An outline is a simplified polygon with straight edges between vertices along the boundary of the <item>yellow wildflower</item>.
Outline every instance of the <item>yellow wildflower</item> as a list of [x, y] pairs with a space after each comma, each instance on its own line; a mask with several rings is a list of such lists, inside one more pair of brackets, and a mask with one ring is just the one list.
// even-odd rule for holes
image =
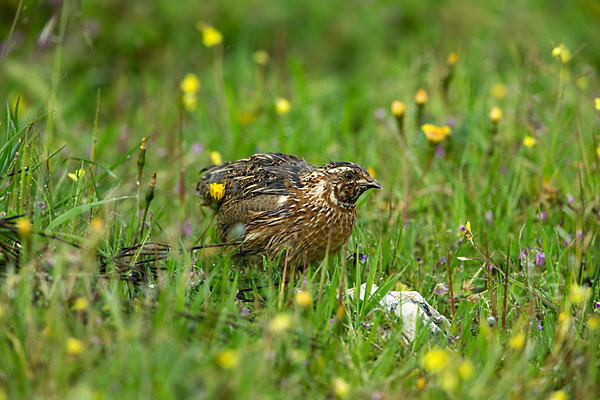
[[89, 306], [89, 302], [86, 298], [82, 297], [80, 297], [76, 299], [73, 305], [73, 309], [77, 311], [83, 311], [87, 310]]
[[216, 200], [219, 201], [224, 197], [225, 187], [223, 184], [219, 184], [219, 183], [214, 182], [210, 184], [210, 196]]
[[263, 66], [267, 64], [270, 58], [268, 53], [264, 50], [257, 50], [253, 55], [253, 60], [256, 64], [260, 65], [264, 65]]
[[210, 157], [213, 164], [218, 165], [222, 164], [223, 162], [221, 154], [217, 151], [211, 151], [210, 153]]
[[69, 337], [66, 341], [66, 350], [67, 354], [75, 356], [76, 355], [78, 355], [82, 353], [84, 348], [81, 340], [75, 338]]
[[556, 390], [558, 391], [553, 391], [548, 398], [548, 400], [566, 400], [567, 398], [567, 394], [562, 390]]
[[500, 99], [504, 98], [505, 94], [505, 86], [501, 83], [497, 83], [492, 86], [491, 90], [492, 96], [498, 99]]
[[401, 101], [393, 101], [391, 105], [391, 111], [394, 116], [399, 117], [403, 116], [405, 111], [406, 106], [404, 105], [406, 104]]
[[202, 40], [204, 45], [209, 48], [221, 44], [223, 38], [221, 33], [213, 27], [200, 22], [196, 26], [202, 33]]
[[290, 329], [291, 327], [292, 321], [291, 317], [287, 314], [282, 313], [277, 315], [270, 321], [269, 325], [269, 329], [272, 333], [276, 334], [280, 334]]
[[599, 145], [596, 149], [596, 153], [597, 157], [600, 157], [600, 147]]
[[455, 64], [457, 60], [457, 55], [455, 52], [451, 52], [448, 56], [447, 61], [448, 65], [451, 66]]
[[343, 379], [339, 377], [335, 377], [333, 381], [333, 388], [335, 395], [341, 398], [344, 398], [348, 396], [350, 389], [350, 385]]
[[371, 177], [375, 178], [376, 174], [375, 173], [375, 169], [374, 171], [373, 167], [369, 166], [367, 167], [367, 171]]
[[91, 228], [92, 232], [96, 233], [100, 233], [102, 232], [104, 228], [104, 224], [101, 218], [97, 217], [94, 217], [91, 222]]
[[522, 332], [518, 332], [509, 339], [509, 347], [515, 350], [519, 350], [523, 348], [525, 344], [525, 340], [526, 338], [524, 333]]
[[559, 59], [562, 63], [566, 63], [570, 60], [571, 56], [571, 52], [563, 45], [565, 44], [559, 44], [561, 45], [555, 47], [552, 51], [552, 56], [553, 56]]
[[490, 112], [489, 116], [492, 122], [498, 122], [502, 117], [502, 112], [500, 108], [496, 106], [494, 106]]
[[446, 125], [440, 127], [430, 124], [422, 124], [422, 129], [428, 141], [432, 143], [439, 143], [443, 141], [450, 133], [450, 127]]
[[565, 312], [561, 312], [558, 317], [558, 330], [560, 334], [564, 336], [568, 331], [571, 324], [571, 316]]
[[418, 378], [417, 383], [417, 387], [419, 390], [424, 388], [426, 383], [426, 379], [422, 376]]
[[77, 182], [79, 178], [82, 178], [85, 174], [85, 170], [81, 169], [78, 169], [74, 172], [76, 173], [69, 173], [67, 174], [69, 178], [73, 180], [75, 182]]
[[596, 110], [600, 110], [600, 98], [595, 98], [595, 106]]
[[573, 284], [570, 288], [570, 297], [571, 301], [575, 304], [583, 304], [588, 298], [590, 294], [590, 288], [588, 287], [583, 287], [576, 284]]
[[312, 298], [311, 294], [307, 291], [302, 291], [298, 292], [295, 297], [295, 303], [302, 308], [308, 308], [312, 303]]
[[458, 373], [460, 377], [462, 380], [466, 380], [470, 379], [473, 375], [474, 371], [474, 368], [472, 363], [469, 359], [465, 359], [459, 364], [458, 369]]
[[17, 220], [17, 228], [21, 237], [27, 239], [31, 238], [32, 232], [32, 225], [30, 221], [26, 218], [22, 217]]
[[216, 361], [219, 366], [224, 369], [232, 369], [238, 366], [240, 357], [239, 358], [239, 353], [235, 350], [231, 349], [227, 349], [220, 352], [216, 357]]
[[429, 372], [434, 373], [438, 373], [442, 371], [447, 367], [450, 360], [449, 352], [446, 350], [435, 348], [428, 351], [425, 355], [423, 359], [423, 365]]
[[537, 143], [535, 138], [532, 137], [528, 135], [524, 138], [523, 143], [524, 146], [530, 148], [534, 146]]
[[420, 89], [416, 92], [415, 99], [416, 104], [420, 105], [424, 105], [428, 100], [428, 95], [425, 89]]
[[185, 93], [193, 93], [197, 92], [200, 86], [200, 82], [196, 75], [192, 73], [188, 73], [181, 82], [180, 85], [180, 89]]
[[275, 103], [275, 107], [278, 114], [283, 115], [287, 114], [290, 111], [291, 107], [290, 102], [286, 99], [281, 97], [276, 99]]
[[596, 316], [592, 316], [588, 319], [587, 324], [588, 322], [588, 327], [592, 330], [596, 330], [600, 325], [600, 318], [599, 318]]

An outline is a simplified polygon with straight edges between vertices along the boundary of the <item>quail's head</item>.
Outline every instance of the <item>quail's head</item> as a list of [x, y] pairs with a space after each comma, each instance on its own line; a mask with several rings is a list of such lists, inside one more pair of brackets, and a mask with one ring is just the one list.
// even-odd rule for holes
[[349, 162], [331, 162], [321, 167], [327, 175], [332, 184], [332, 189], [331, 200], [336, 204], [345, 208], [354, 208], [358, 199], [367, 190], [372, 188], [381, 189], [380, 183], [373, 178], [365, 168], [357, 164]]

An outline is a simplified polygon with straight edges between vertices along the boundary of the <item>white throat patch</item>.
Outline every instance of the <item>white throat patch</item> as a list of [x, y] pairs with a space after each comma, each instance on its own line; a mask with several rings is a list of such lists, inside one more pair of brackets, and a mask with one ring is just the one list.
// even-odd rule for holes
[[331, 190], [330, 197], [331, 202], [338, 206], [342, 207], [343, 208], [350, 209], [354, 207], [355, 205], [352, 203], [342, 202], [337, 199], [333, 190]]

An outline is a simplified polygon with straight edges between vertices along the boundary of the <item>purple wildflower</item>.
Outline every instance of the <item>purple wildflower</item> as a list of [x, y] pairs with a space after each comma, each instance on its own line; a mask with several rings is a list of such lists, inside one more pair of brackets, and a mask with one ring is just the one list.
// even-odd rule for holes
[[537, 326], [537, 328], [540, 332], [543, 328], [541, 322], [539, 318], [536, 318]]
[[569, 195], [567, 200], [568, 204], [572, 204], [574, 201], [574, 197], [571, 195]]
[[435, 153], [436, 157], [440, 158], [444, 158], [444, 149], [443, 145], [439, 144], [436, 146]]
[[569, 240], [567, 239], [565, 239], [563, 243], [563, 246], [566, 247], [570, 244]]
[[204, 148], [200, 143], [196, 142], [192, 144], [192, 148], [191, 148], [194, 153], [198, 154], [203, 152], [204, 150]]
[[446, 263], [446, 257], [444, 256], [442, 256], [439, 263], [442, 264]]
[[492, 225], [493, 223], [493, 212], [490, 210], [489, 210], [485, 212], [485, 218], [488, 224]]
[[358, 256], [359, 261], [364, 262], [368, 261], [367, 260], [367, 255], [365, 254], [360, 253]]
[[417, 256], [416, 259], [416, 260], [419, 264], [421, 261], [421, 257]]
[[456, 125], [456, 119], [454, 117], [450, 116], [451, 117], [448, 117], [445, 124], [449, 126], [452, 130]]
[[464, 225], [460, 225], [460, 229], [461, 231], [465, 231], [466, 230], [466, 226], [463, 224]]
[[329, 321], [330, 325], [332, 323], [334, 323], [334, 318], [330, 318]]
[[242, 317], [246, 317], [249, 316], [250, 312], [250, 311], [247, 307], [243, 307], [240, 312], [240, 314]]
[[369, 323], [364, 323], [364, 325], [365, 329], [369, 329], [370, 325]]
[[540, 211], [539, 217], [541, 222], [545, 222], [546, 218], [546, 213], [544, 211]]
[[445, 284], [446, 283], [438, 283], [435, 287], [434, 292], [439, 295], [442, 295], [448, 290]]
[[541, 266], [544, 265], [545, 259], [545, 254], [542, 252], [537, 252], [536, 255], [536, 261], [535, 261], [537, 266]]
[[527, 250], [525, 249], [523, 249], [520, 253], [518, 257], [519, 259], [523, 259], [526, 258], [527, 254]]
[[600, 301], [599, 301], [595, 303], [595, 307], [596, 309], [600, 309]]
[[496, 267], [492, 264], [489, 264], [489, 270], [492, 271], [494, 271], [492, 270]]
[[183, 226], [183, 230], [185, 238], [187, 238], [191, 235], [192, 231], [191, 224], [189, 220], [187, 218], [184, 222]]
[[38, 205], [41, 210], [45, 209], [46, 207], [46, 206], [45, 202], [41, 201], [37, 203], [39, 204]]
[[386, 111], [385, 109], [380, 107], [381, 108], [377, 108], [374, 112], [374, 116], [375, 120], [380, 121], [384, 120], [386, 116]]

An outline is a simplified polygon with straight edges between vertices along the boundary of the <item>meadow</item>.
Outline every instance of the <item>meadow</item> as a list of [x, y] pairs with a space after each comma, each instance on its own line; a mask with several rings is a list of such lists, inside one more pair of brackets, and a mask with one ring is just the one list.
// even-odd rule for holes
[[[600, 7], [594, 0], [509, 2], [352, 0], [153, 1], [7, 0], [0, 5], [0, 291], [0, 400], [18, 398], [104, 399], [111, 398], [460, 398], [596, 399], [600, 397], [600, 250], [598, 243], [600, 212]], [[209, 246], [218, 242], [211, 209], [201, 207], [193, 189], [204, 166], [272, 151], [295, 154], [316, 165], [343, 160], [363, 164], [383, 187], [360, 198], [353, 236], [339, 253], [285, 277], [281, 259], [250, 265], [236, 261], [228, 250]], [[421, 325], [413, 342], [402, 337], [402, 321], [374, 309], [376, 301], [338, 295], [365, 283], [395, 290], [416, 290], [452, 323], [445, 335], [433, 335]]]

